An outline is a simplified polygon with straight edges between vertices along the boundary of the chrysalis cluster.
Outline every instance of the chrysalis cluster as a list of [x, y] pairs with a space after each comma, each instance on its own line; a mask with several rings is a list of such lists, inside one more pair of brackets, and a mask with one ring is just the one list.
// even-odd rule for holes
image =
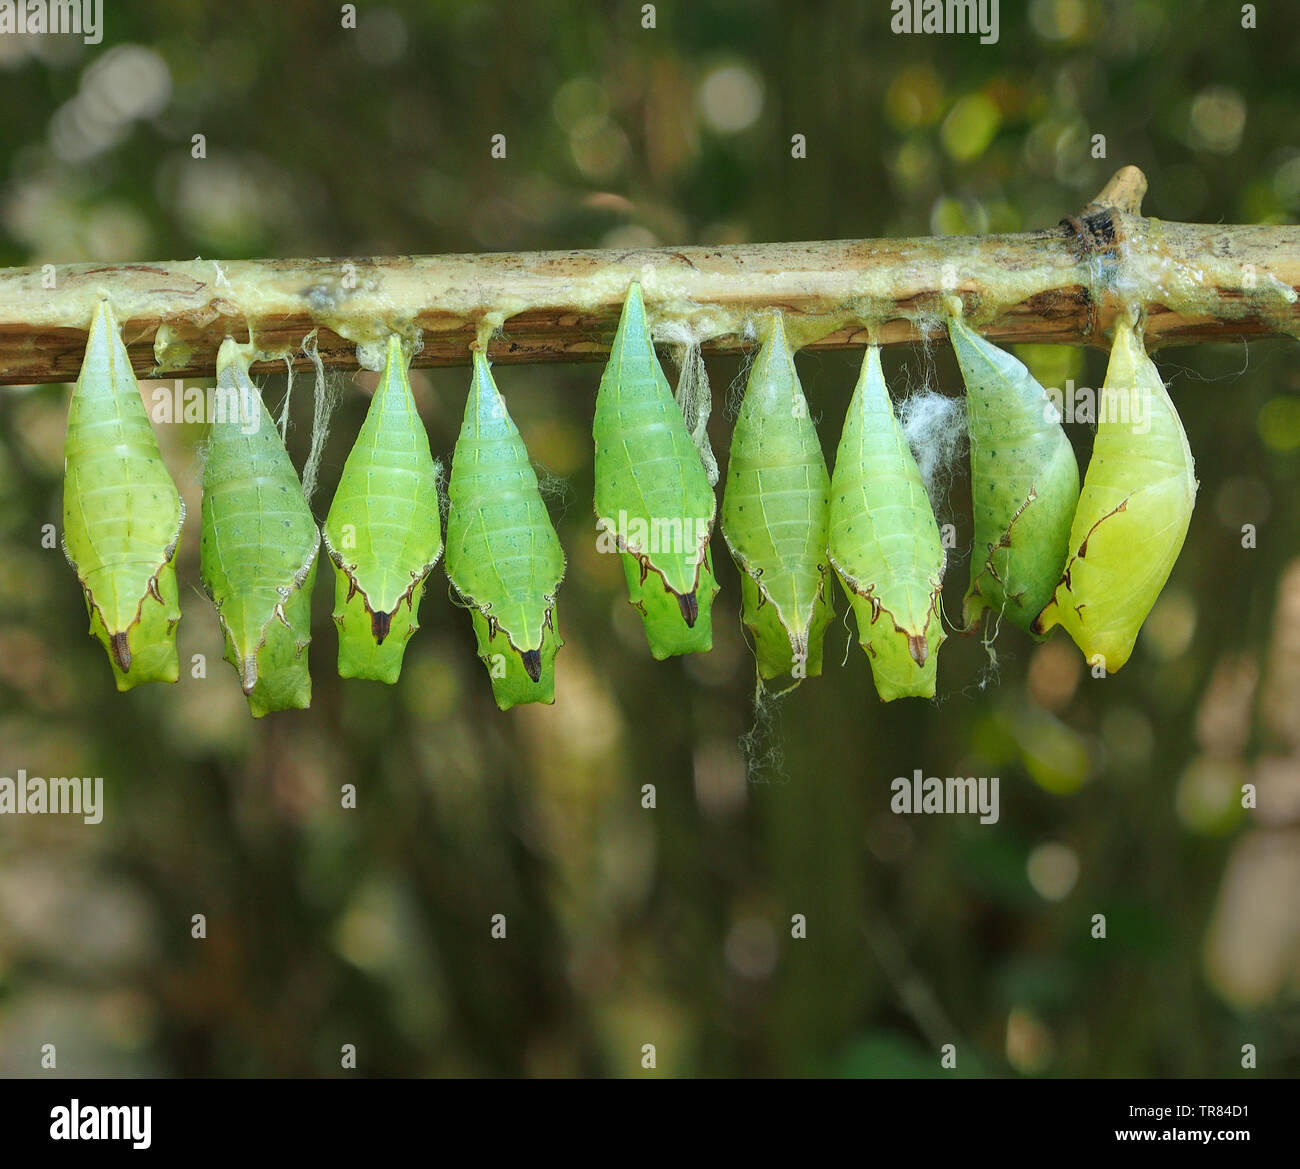
[[[397, 683], [430, 573], [443, 554], [441, 477], [410, 386], [408, 346], [392, 334], [384, 369], [320, 529], [285, 445], [248, 373], [256, 351], [229, 339], [221, 346], [203, 479], [201, 577], [253, 716], [310, 705], [310, 604], [321, 540], [334, 570], [339, 675]], [[1099, 428], [1081, 491], [1076, 458], [1051, 399], [1022, 363], [972, 331], [954, 298], [947, 303], [949, 336], [965, 385], [974, 535], [962, 623], [969, 633], [987, 619], [990, 639], [1004, 620], [1040, 638], [1061, 624], [1095, 666], [1111, 673], [1124, 665], [1185, 541], [1197, 488], [1184, 428], [1132, 321], [1119, 322], [1099, 406]], [[941, 596], [947, 556], [927, 487], [886, 386], [878, 344], [868, 345], [844, 421], [831, 474], [800, 383], [785, 320], [772, 314], [735, 419], [720, 525], [740, 578], [740, 613], [761, 683], [820, 675], [835, 576], [847, 596], [880, 699], [934, 696], [945, 630]], [[119, 689], [179, 677], [175, 632], [180, 613], [174, 564], [185, 508], [162, 462], [113, 313], [106, 302], [96, 312], [68, 414], [63, 546], [84, 592], [92, 633], [105, 647]], [[655, 353], [641, 286], [630, 285], [597, 396], [593, 424], [597, 550], [618, 557], [653, 658], [708, 651], [712, 645], [714, 491], [693, 436]], [[445, 569], [456, 598], [467, 610], [497, 706], [554, 702], [559, 628], [556, 602], [567, 564], [529, 456], [481, 348], [474, 347], [470, 388], [447, 482]]]

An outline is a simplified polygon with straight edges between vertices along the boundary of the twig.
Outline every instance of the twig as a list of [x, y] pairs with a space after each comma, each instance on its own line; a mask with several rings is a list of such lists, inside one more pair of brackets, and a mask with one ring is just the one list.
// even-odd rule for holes
[[475, 340], [494, 334], [488, 349], [495, 362], [586, 361], [605, 356], [629, 282], [641, 280], [652, 314], [682, 321], [711, 353], [742, 350], [758, 318], [771, 309], [782, 310], [794, 344], [820, 349], [863, 346], [871, 324], [883, 344], [915, 342], [937, 326], [944, 296], [961, 296], [967, 317], [993, 341], [1101, 344], [1116, 313], [1134, 304], [1144, 308], [1149, 346], [1297, 334], [1300, 319], [1300, 226], [1183, 225], [1144, 218], [1138, 211], [1147, 180], [1137, 168], [1125, 167], [1079, 215], [1050, 230], [990, 236], [387, 258], [84, 264], [0, 271], [0, 385], [75, 379], [95, 304], [110, 297], [139, 376], [211, 376], [221, 340], [254, 337], [266, 359], [255, 367], [260, 373], [309, 364], [299, 345], [314, 328], [325, 366], [349, 366], [393, 330], [422, 340], [416, 366], [466, 364]]

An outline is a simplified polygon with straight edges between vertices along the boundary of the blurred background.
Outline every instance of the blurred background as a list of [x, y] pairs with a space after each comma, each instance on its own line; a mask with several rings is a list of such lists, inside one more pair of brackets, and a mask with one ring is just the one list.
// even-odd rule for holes
[[[1211, 1076], [1300, 1073], [1300, 367], [1293, 342], [1163, 349], [1158, 356], [1196, 455], [1201, 489], [1185, 550], [1128, 667], [1097, 682], [1064, 634], [1038, 646], [1008, 627], [993, 666], [977, 638], [944, 645], [936, 702], [879, 703], [857, 640], [837, 621], [827, 636], [826, 671], [783, 702], [748, 773], [740, 739], [754, 727], [754, 669], [738, 624], [738, 582], [720, 541], [712, 654], [654, 663], [614, 561], [594, 553], [590, 424], [599, 366], [502, 368], [498, 381], [540, 469], [567, 556], [556, 705], [497, 712], [470, 630], [436, 569], [396, 688], [336, 678], [331, 573], [316, 585], [312, 710], [251, 720], [198, 583], [198, 427], [155, 428], [190, 512], [179, 555], [182, 662], [206, 654], [208, 677], [118, 694], [62, 553], [41, 547], [41, 525], [60, 523], [67, 386], [0, 388], [0, 775], [103, 775], [107, 808], [99, 827], [68, 817], [0, 818], [0, 1075], [334, 1075], [350, 1042], [363, 1075], [939, 1075], [939, 1045], [957, 1044], [959, 1075]], [[0, 37], [0, 264], [448, 252], [998, 232], [1047, 227], [1079, 209], [1126, 162], [1149, 175], [1146, 214], [1202, 222], [1293, 223], [1300, 212], [1300, 12], [1261, 2], [1258, 31], [1242, 30], [1237, 4], [1041, 0], [1001, 5], [1000, 38], [891, 35], [888, 3], [659, 2], [648, 30], [639, 4], [366, 3], [346, 30], [337, 4], [227, 5], [137, 0], [104, 5], [105, 39]], [[920, 767], [926, 775], [1000, 776], [1001, 821], [891, 815], [889, 782]], [[831, 457], [861, 354], [799, 357], [806, 392]], [[412, 375], [435, 453], [450, 456], [469, 380], [466, 369]], [[348, 373], [313, 507], [322, 519], [376, 377]], [[961, 393], [950, 352], [940, 346], [885, 355], [896, 396], [924, 386]], [[1022, 353], [1048, 385], [1101, 383], [1104, 352], [1042, 347]], [[969, 489], [959, 469], [939, 509], [959, 530], [945, 603], [955, 613], [969, 573]], [[714, 445], [725, 466], [735, 359], [711, 361]], [[310, 434], [309, 397], [298, 391], [289, 446], [300, 468]], [[1259, 1073], [1240, 1069], [1244, 1043], [1257, 1045]], [[357, 785], [357, 810], [340, 808], [341, 784]], [[45, 1043], [57, 1045], [57, 1071], [39, 1068]], [[508, 158], [489, 157], [495, 133], [507, 135]], [[506, 915], [507, 939], [490, 937], [491, 915]], [[1093, 438], [1070, 427], [1082, 463]], [[285, 379], [264, 386], [274, 409]]]

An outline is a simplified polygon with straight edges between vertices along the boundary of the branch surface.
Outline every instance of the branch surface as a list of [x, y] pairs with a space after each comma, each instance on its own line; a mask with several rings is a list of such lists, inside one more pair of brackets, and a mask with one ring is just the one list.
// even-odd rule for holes
[[0, 269], [0, 385], [75, 380], [96, 304], [106, 296], [114, 305], [136, 373], [142, 377], [213, 376], [216, 352], [225, 337], [255, 341], [265, 359], [253, 367], [260, 372], [311, 365], [301, 346], [312, 331], [325, 366], [380, 365], [385, 336], [397, 331], [421, 345], [416, 366], [468, 364], [471, 347], [486, 340], [492, 360], [505, 363], [597, 361], [607, 354], [628, 285], [639, 279], [654, 321], [672, 325], [669, 336], [701, 341], [705, 353], [733, 352], [751, 345], [765, 313], [782, 311], [792, 344], [819, 350], [863, 346], [874, 333], [882, 344], [911, 343], [938, 329], [945, 296], [959, 295], [967, 318], [992, 341], [1104, 345], [1117, 312], [1143, 311], [1148, 346], [1300, 334], [1300, 226], [1235, 226], [1171, 223], [1140, 216], [1146, 179], [1136, 167], [1125, 167], [1081, 213], [1048, 230], [1003, 235], [641, 249], [356, 258], [59, 265], [43, 268]]

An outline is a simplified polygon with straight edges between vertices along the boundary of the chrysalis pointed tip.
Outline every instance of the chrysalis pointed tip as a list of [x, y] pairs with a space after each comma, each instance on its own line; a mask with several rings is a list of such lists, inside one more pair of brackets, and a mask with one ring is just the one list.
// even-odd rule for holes
[[129, 672], [132, 660], [132, 656], [129, 646], [128, 633], [123, 632], [112, 634], [110, 639], [112, 656], [120, 671], [124, 674]]
[[629, 286], [625, 299], [620, 321], [620, 326], [624, 325], [630, 318], [645, 322], [645, 308], [643, 291], [639, 282], [633, 281]]
[[114, 328], [116, 324], [110, 301], [106, 298], [99, 301], [96, 306], [90, 330], [92, 334], [99, 329], [110, 330]]

